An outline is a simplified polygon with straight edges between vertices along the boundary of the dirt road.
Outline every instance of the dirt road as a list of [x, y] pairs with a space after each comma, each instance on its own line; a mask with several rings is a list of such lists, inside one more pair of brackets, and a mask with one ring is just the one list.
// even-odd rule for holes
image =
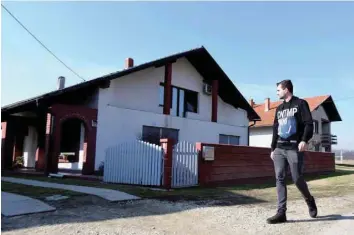
[[105, 234], [186, 234], [274, 234], [353, 234], [354, 222], [354, 195], [340, 197], [318, 199], [319, 218], [315, 219], [309, 218], [306, 205], [303, 200], [291, 201], [288, 206], [288, 223], [279, 225], [269, 225], [265, 223], [265, 219], [273, 214], [276, 208], [274, 204], [267, 203], [247, 205], [223, 205], [216, 201], [200, 202], [172, 202], [153, 200], [144, 200], [122, 203], [95, 203], [95, 205], [82, 205], [76, 208], [64, 207], [55, 212], [10, 218], [2, 218], [2, 231], [4, 235], [20, 235], [31, 234], [40, 235], [49, 234], [53, 235], [86, 234], [100, 235]]

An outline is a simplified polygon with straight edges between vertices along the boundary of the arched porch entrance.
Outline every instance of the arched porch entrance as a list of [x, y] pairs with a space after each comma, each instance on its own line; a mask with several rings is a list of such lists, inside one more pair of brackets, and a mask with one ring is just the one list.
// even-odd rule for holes
[[61, 122], [61, 131], [60, 143], [59, 152], [59, 158], [58, 169], [60, 172], [65, 171], [82, 171], [83, 167], [83, 160], [86, 155], [86, 150], [84, 146], [87, 142], [88, 137], [86, 124], [80, 119], [76, 118], [69, 118]]
[[69, 170], [81, 170], [85, 175], [94, 173], [95, 160], [96, 130], [97, 110], [80, 106], [56, 104], [52, 106], [47, 117], [47, 131], [46, 146], [49, 146], [46, 152], [47, 163], [47, 172], [56, 173], [60, 170], [66, 169]]

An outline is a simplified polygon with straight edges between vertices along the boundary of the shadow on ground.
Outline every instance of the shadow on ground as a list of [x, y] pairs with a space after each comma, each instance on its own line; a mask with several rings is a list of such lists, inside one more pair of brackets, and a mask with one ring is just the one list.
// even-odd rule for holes
[[12, 217], [2, 217], [1, 228], [2, 232], [46, 226], [65, 224], [79, 223], [96, 222], [119, 219], [171, 214], [189, 210], [208, 207], [223, 206], [241, 205], [257, 203], [261, 203], [265, 201], [254, 198], [228, 192], [224, 192], [222, 197], [211, 200], [198, 200], [194, 197], [192, 201], [187, 198], [182, 198], [175, 196], [164, 200], [150, 199], [145, 199], [132, 201], [116, 202], [113, 203], [97, 197], [88, 195], [82, 196], [74, 196], [67, 200], [47, 203], [57, 208], [57, 211], [52, 212]]
[[334, 215], [318, 216], [318, 217], [313, 219], [297, 220], [288, 220], [289, 223], [309, 222], [317, 222], [328, 221], [332, 221], [337, 220], [335, 221], [346, 220], [354, 220], [354, 216], [344, 216], [337, 214], [332, 214]]
[[349, 167], [354, 168], [354, 165], [352, 164], [348, 164], [336, 163], [336, 165], [344, 167]]

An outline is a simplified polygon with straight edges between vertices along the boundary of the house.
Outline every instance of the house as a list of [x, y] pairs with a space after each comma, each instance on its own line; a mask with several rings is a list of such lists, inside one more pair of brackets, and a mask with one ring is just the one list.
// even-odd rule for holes
[[132, 142], [138, 139], [158, 144], [161, 138], [173, 138], [175, 142], [182, 141], [248, 145], [249, 129], [248, 125], [250, 121], [260, 120], [258, 115], [209, 53], [204, 47], [201, 47], [135, 66], [132, 58], [125, 59], [125, 69], [79, 84], [65, 88], [65, 78], [59, 77], [57, 90], [35, 97], [2, 107], [2, 166], [9, 169], [17, 156], [24, 156], [25, 166], [47, 173], [65, 170], [76, 170], [88, 175], [98, 170], [105, 157], [105, 150], [110, 146], [125, 142]]
[[[341, 118], [333, 100], [330, 95], [323, 95], [325, 96], [320, 96], [305, 98], [309, 105], [314, 124], [314, 133], [313, 137], [309, 142], [309, 150], [313, 151], [330, 152], [332, 149], [330, 145], [337, 144], [337, 139], [336, 135], [333, 135], [331, 131], [331, 122], [341, 121]], [[280, 105], [282, 101], [271, 102], [268, 97], [263, 104], [255, 104], [252, 98], [250, 104], [261, 118], [261, 120], [251, 124], [250, 133], [250, 146], [267, 147], [271, 147], [272, 135], [272, 129], [276, 108]]]

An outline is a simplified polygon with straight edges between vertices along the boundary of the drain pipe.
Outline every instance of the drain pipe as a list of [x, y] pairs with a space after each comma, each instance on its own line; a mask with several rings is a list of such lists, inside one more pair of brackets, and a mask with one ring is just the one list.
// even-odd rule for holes
[[253, 120], [253, 124], [249, 125], [248, 128], [248, 146], [251, 146], [249, 145], [250, 141], [250, 127], [254, 126], [256, 124], [256, 120]]

